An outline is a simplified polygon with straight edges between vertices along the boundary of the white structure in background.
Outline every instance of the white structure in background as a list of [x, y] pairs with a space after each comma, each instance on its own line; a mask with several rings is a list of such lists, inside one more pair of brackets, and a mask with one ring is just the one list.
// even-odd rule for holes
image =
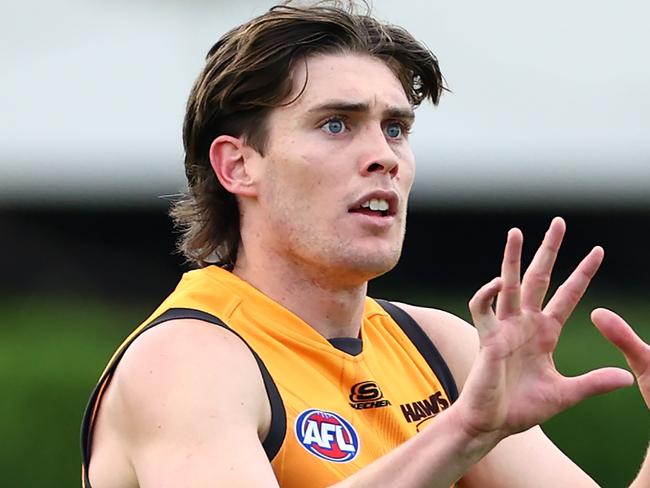
[[[650, 4], [641, 0], [520, 2], [515, 0], [451, 2], [374, 0], [376, 14], [404, 26], [436, 52], [453, 94], [445, 94], [439, 109], [421, 108], [412, 138], [419, 165], [415, 201], [457, 205], [480, 200], [483, 204], [540, 201], [631, 203], [650, 203], [650, 64], [648, 60]], [[153, 203], [156, 195], [174, 193], [183, 186], [181, 130], [185, 99], [208, 49], [225, 30], [269, 8], [269, 1], [93, 0], [15, 0], [4, 5], [0, 28], [0, 204], [81, 202], [142, 204]]]

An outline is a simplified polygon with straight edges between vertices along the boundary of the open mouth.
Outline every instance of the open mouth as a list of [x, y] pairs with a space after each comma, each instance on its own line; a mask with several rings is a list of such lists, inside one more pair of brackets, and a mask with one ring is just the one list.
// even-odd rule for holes
[[366, 215], [377, 217], [386, 217], [394, 215], [394, 209], [392, 209], [389, 201], [381, 198], [373, 198], [364, 202], [359, 206], [349, 210], [350, 213], [360, 213]]

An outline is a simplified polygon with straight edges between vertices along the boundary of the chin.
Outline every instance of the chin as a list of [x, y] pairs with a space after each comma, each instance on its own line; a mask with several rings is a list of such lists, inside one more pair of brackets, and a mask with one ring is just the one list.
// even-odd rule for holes
[[400, 256], [400, 251], [395, 252], [385, 253], [370, 252], [358, 255], [352, 260], [348, 261], [347, 267], [350, 271], [354, 270], [364, 281], [368, 281], [384, 274], [393, 269], [398, 263]]

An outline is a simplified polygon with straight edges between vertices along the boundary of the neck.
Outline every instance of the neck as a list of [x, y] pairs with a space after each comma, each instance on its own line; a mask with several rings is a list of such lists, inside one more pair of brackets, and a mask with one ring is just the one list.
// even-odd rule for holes
[[277, 256], [264, 256], [257, 259], [241, 249], [233, 272], [266, 295], [298, 316], [325, 338], [342, 337], [358, 337], [360, 330], [367, 287], [367, 282], [345, 285], [320, 270], [311, 270], [306, 267], [284, 261]]

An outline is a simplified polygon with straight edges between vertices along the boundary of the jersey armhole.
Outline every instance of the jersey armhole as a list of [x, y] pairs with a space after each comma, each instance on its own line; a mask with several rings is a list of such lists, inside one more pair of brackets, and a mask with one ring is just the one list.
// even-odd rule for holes
[[453, 403], [458, 397], [458, 391], [456, 383], [447, 364], [429, 337], [415, 320], [406, 312], [402, 309], [388, 301], [380, 299], [376, 299], [377, 303], [385, 310], [398, 325], [413, 344], [440, 381], [451, 403]]
[[278, 388], [261, 358], [239, 334], [217, 317], [199, 310], [186, 308], [171, 308], [153, 320], [125, 345], [113, 359], [91, 394], [83, 416], [81, 432], [82, 478], [84, 488], [91, 488], [88, 476], [88, 471], [94, 422], [102, 395], [123, 355], [136, 338], [149, 329], [164, 322], [181, 319], [196, 319], [222, 327], [226, 329], [241, 339], [251, 352], [257, 363], [261, 373], [271, 410], [271, 421], [268, 434], [261, 444], [270, 462], [275, 458], [284, 440], [286, 433], [286, 411], [281, 397]]

